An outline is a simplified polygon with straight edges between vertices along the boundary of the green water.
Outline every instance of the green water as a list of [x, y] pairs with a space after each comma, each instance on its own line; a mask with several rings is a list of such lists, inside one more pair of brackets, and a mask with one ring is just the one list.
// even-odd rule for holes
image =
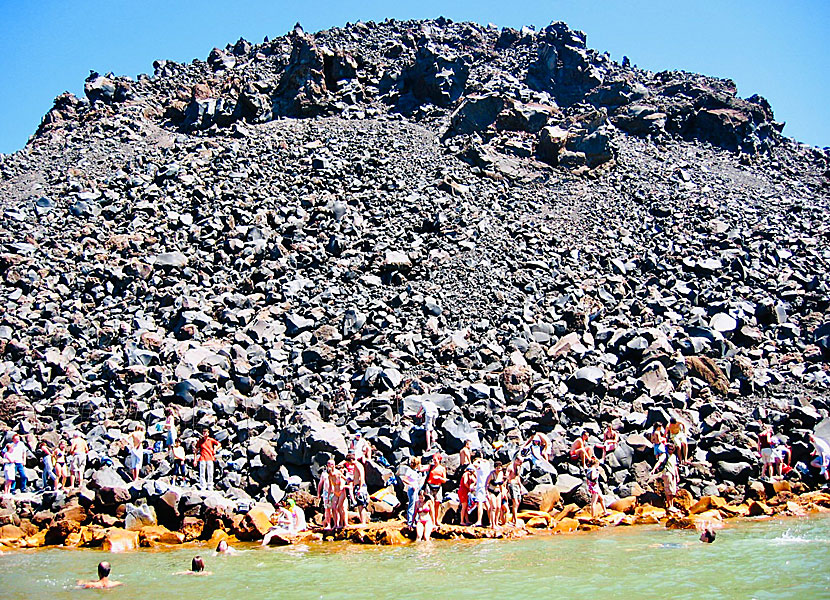
[[[731, 524], [711, 545], [701, 544], [693, 531], [668, 531], [658, 527], [619, 528], [598, 533], [504, 541], [439, 542], [396, 548], [329, 544], [263, 549], [248, 546], [240, 555], [213, 557], [208, 548], [112, 555], [92, 550], [41, 550], [0, 555], [0, 595], [1, 599], [104, 597], [114, 599], [253, 599], [257, 598], [306, 599], [345, 598], [459, 600], [470, 598], [662, 598], [830, 598], [830, 517]], [[123, 587], [105, 591], [73, 589], [76, 577], [93, 577], [97, 562], [106, 558], [113, 564], [113, 578], [125, 582]], [[186, 570], [197, 551], [206, 559], [210, 577], [172, 576], [175, 571]]]

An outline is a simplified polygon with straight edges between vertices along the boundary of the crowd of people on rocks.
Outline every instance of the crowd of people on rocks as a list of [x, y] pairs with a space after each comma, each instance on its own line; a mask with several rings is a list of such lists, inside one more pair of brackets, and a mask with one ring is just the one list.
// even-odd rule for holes
[[[421, 421], [427, 445], [423, 456], [411, 456], [395, 470], [375, 447], [357, 431], [342, 462], [331, 458], [320, 473], [315, 490], [322, 514], [322, 528], [340, 529], [350, 524], [350, 511], [362, 525], [370, 520], [370, 497], [366, 468], [368, 461], [379, 463], [395, 474], [386, 485], [398, 485], [406, 495], [405, 522], [415, 531], [418, 539], [429, 539], [446, 514], [445, 499], [454, 510], [460, 525], [495, 528], [522, 526], [518, 514], [526, 490], [523, 480], [532, 468], [552, 472], [553, 444], [547, 435], [539, 431], [517, 444], [516, 449], [506, 462], [488, 460], [468, 439], [454, 461], [454, 475], [451, 479], [434, 429], [439, 409], [426, 400], [417, 415]], [[82, 432], [74, 431], [67, 440], [50, 435], [38, 440], [24, 421], [16, 428], [6, 432], [0, 459], [4, 476], [4, 494], [27, 492], [30, 484], [26, 472], [32, 456], [36, 457], [40, 467], [40, 491], [82, 487], [90, 471], [112, 463], [109, 456], [93, 456]], [[168, 408], [164, 421], [146, 427], [138, 425], [120, 439], [127, 479], [139, 480], [142, 467], [157, 452], [167, 453], [173, 470], [168, 474], [171, 485], [190, 486], [194, 473], [200, 490], [212, 490], [219, 442], [204, 428], [189, 453], [178, 439], [176, 413]], [[681, 471], [689, 462], [689, 428], [681, 421], [672, 417], [668, 423], [655, 423], [647, 436], [654, 453], [650, 481], [660, 480], [667, 510], [671, 511], [680, 485]], [[603, 463], [615, 452], [622, 439], [610, 423], [593, 444], [588, 431], [583, 431], [570, 446], [567, 457], [581, 472], [590, 498], [591, 517], [600, 518], [606, 514], [606, 498], [601, 487]], [[757, 442], [761, 478], [782, 478], [793, 468], [808, 469], [803, 463], [792, 466], [792, 453], [768, 424], [760, 424]], [[303, 511], [292, 501], [279, 506], [273, 518], [272, 534], [291, 535], [307, 527]], [[824, 438], [810, 434], [814, 459], [811, 464], [825, 480], [830, 479], [830, 446]], [[392, 490], [391, 507], [399, 505]]]

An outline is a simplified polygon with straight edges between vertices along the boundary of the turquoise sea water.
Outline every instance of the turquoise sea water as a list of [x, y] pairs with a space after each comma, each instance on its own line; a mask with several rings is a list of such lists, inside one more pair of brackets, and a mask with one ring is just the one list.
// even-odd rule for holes
[[[618, 528], [590, 534], [535, 537], [523, 540], [434, 542], [406, 547], [368, 547], [337, 543], [262, 549], [252, 546], [239, 546], [245, 551], [235, 556], [214, 556], [208, 547], [111, 555], [99, 551], [53, 549], [0, 554], [0, 598], [67, 598], [245, 600], [260, 598], [299, 599], [420, 599], [607, 598], [796, 598], [801, 599], [830, 598], [830, 516], [732, 523], [718, 533], [717, 541], [710, 545], [699, 543], [695, 531], [668, 531], [659, 527]], [[125, 582], [122, 587], [106, 591], [74, 589], [75, 578], [94, 578], [97, 562], [106, 559], [113, 564], [113, 578]], [[212, 575], [200, 577], [172, 575], [189, 568], [190, 560], [197, 552], [203, 556]]]

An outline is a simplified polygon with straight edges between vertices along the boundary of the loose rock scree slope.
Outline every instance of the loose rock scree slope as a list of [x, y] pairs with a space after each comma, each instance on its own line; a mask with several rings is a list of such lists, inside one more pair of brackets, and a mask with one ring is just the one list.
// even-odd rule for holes
[[[3, 420], [10, 427], [25, 417], [43, 437], [84, 430], [96, 454], [123, 463], [122, 435], [136, 422], [157, 423], [167, 405], [175, 406], [186, 445], [206, 426], [221, 440], [219, 487], [235, 500], [271, 499], [296, 486], [308, 488], [329, 455], [344, 456], [350, 434], [361, 430], [393, 464], [423, 452], [423, 433], [411, 417], [427, 396], [440, 404], [439, 444], [452, 454], [469, 438], [487, 454], [506, 455], [514, 445], [495, 452], [491, 444], [545, 430], [553, 441], [559, 478], [581, 474], [562, 454], [583, 427], [596, 437], [606, 421], [630, 435], [676, 415], [693, 431], [693, 466], [685, 482], [693, 494], [743, 495], [746, 490], [757, 418], [770, 419], [787, 437], [797, 461], [808, 458], [807, 432], [826, 416], [830, 327], [828, 312], [828, 153], [785, 138], [762, 97], [738, 98], [733, 82], [680, 72], [650, 73], [587, 48], [584, 35], [557, 22], [539, 32], [439, 21], [360, 23], [313, 34], [300, 30], [256, 46], [242, 40], [189, 65], [157, 61], [153, 77], [89, 76], [84, 99], [61, 95], [26, 148], [0, 159], [3, 252], [0, 256], [0, 378]], [[639, 455], [629, 445], [621, 457], [604, 465], [603, 484], [620, 497], [649, 486]], [[143, 472], [164, 483], [173, 467], [159, 452]], [[557, 484], [557, 474], [533, 473], [530, 486]], [[387, 473], [369, 473], [372, 490], [382, 485]]]

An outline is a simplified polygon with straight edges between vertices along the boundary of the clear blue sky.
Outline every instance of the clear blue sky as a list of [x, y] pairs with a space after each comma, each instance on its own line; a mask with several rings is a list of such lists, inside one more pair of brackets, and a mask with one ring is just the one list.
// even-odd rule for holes
[[288, 32], [298, 20], [308, 32], [343, 25], [348, 21], [446, 17], [456, 21], [466, 20], [515, 27], [532, 24], [540, 28], [557, 19], [587, 33], [589, 46], [610, 53], [616, 61], [626, 54], [636, 65], [653, 70], [681, 69], [734, 79], [743, 98], [759, 92], [771, 102], [778, 120], [786, 121], [785, 134], [812, 145], [830, 146], [830, 121], [826, 105], [830, 90], [828, 53], [830, 26], [830, 0], [769, 1], [765, 0], [699, 0], [675, 2], [652, 0], [602, 1], [429, 0], [389, 2], [366, 0], [362, 2], [315, 0], [309, 2], [210, 0], [191, 2], [148, 0], [0, 0], [0, 152], [9, 153], [22, 147], [51, 106], [54, 97], [67, 90], [81, 96], [88, 70], [134, 76], [152, 71], [152, 60], [164, 58], [186, 63], [195, 58], [205, 59], [211, 49], [244, 37], [253, 43]]

